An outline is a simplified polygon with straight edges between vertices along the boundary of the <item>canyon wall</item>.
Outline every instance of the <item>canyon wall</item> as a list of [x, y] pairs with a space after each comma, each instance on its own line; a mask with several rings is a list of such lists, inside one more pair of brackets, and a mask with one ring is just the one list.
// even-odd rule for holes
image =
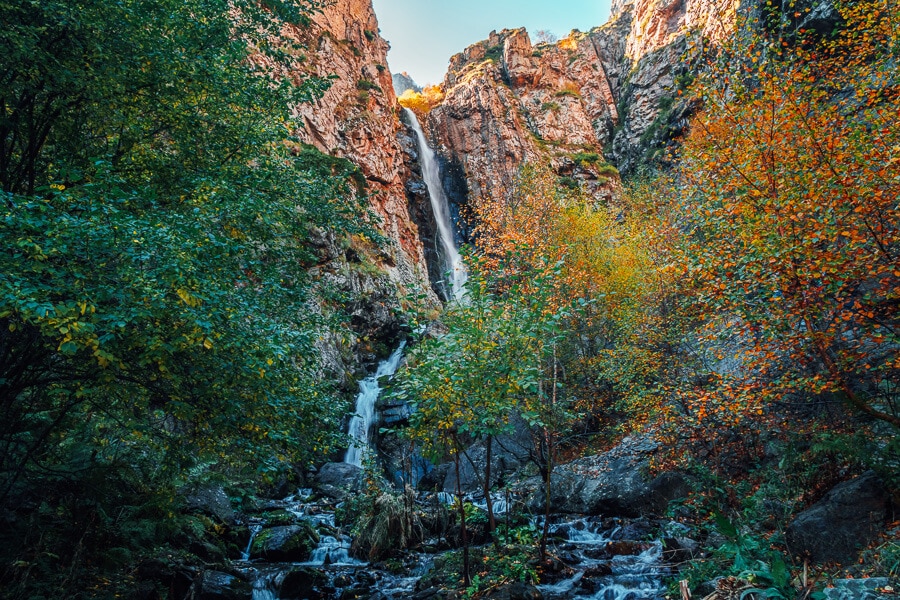
[[666, 147], [680, 136], [692, 106], [678, 100], [678, 90], [688, 84], [700, 43], [717, 43], [734, 28], [737, 0], [636, 0], [615, 2], [609, 23], [586, 32], [574, 31], [558, 42], [533, 44], [525, 28], [497, 31], [451, 58], [448, 72], [443, 82], [444, 100], [430, 111], [426, 124], [434, 144], [451, 163], [462, 165], [469, 188], [469, 202], [484, 197], [502, 197], [511, 189], [522, 162], [539, 161], [549, 163], [565, 185], [580, 185], [600, 201], [614, 195], [619, 173], [610, 164], [631, 173], [643, 162], [664, 159]]

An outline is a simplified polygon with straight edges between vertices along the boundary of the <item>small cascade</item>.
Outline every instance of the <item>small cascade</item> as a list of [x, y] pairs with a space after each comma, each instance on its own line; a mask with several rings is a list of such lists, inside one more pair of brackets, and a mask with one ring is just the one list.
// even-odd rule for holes
[[402, 342], [389, 358], [379, 364], [376, 373], [359, 382], [360, 391], [356, 399], [355, 413], [350, 422], [348, 432], [352, 438], [351, 444], [346, 453], [344, 462], [350, 464], [361, 467], [364, 456], [369, 446], [369, 432], [374, 421], [375, 411], [375, 405], [381, 391], [379, 384], [379, 378], [393, 375], [398, 368], [406, 342]]
[[557, 538], [565, 537], [559, 549], [577, 560], [573, 575], [560, 581], [538, 586], [544, 597], [550, 599], [642, 600], [661, 600], [666, 592], [661, 580], [666, 567], [661, 564], [662, 546], [660, 541], [642, 542], [615, 540], [618, 528], [604, 529], [597, 523], [587, 519], [579, 519], [574, 521], [553, 526], [549, 529]]
[[242, 553], [241, 559], [247, 562], [250, 558], [250, 554], [253, 542], [258, 534], [263, 528], [263, 523], [257, 522], [249, 525], [250, 533], [250, 537], [246, 549]]
[[278, 600], [277, 590], [280, 585], [283, 574], [281, 571], [270, 571], [261, 574], [253, 581], [252, 590], [252, 600]]
[[467, 272], [456, 245], [448, 202], [441, 183], [438, 162], [434, 151], [429, 147], [424, 133], [415, 113], [408, 108], [404, 108], [413, 129], [416, 134], [419, 148], [419, 160], [424, 180], [427, 187], [432, 208], [438, 228], [439, 237], [450, 276], [450, 293], [453, 298], [458, 300], [463, 296], [465, 283], [467, 279]]

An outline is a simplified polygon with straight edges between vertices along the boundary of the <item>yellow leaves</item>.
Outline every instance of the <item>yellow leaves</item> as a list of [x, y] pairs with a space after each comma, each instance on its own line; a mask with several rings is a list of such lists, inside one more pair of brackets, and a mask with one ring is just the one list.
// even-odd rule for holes
[[200, 307], [203, 301], [192, 294], [187, 289], [183, 288], [178, 288], [176, 292], [179, 298], [187, 305], [193, 308]]

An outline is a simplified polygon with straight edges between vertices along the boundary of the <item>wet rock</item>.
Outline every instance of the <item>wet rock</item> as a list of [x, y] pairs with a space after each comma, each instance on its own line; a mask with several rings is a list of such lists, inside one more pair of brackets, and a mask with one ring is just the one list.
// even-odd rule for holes
[[648, 543], [629, 540], [620, 540], [618, 541], [612, 541], [608, 543], [606, 549], [609, 555], [613, 556], [628, 555], [637, 555], [647, 550], [652, 546]]
[[336, 499], [342, 499], [348, 491], [358, 491], [361, 485], [363, 472], [361, 468], [350, 464], [342, 463], [327, 463], [321, 467], [315, 476], [315, 485], [317, 490], [327, 496]]
[[832, 561], [844, 563], [853, 561], [860, 548], [875, 539], [886, 521], [889, 513], [890, 498], [881, 480], [872, 472], [867, 472], [859, 477], [836, 486], [820, 501], [798, 515], [786, 530], [786, 538], [792, 553], [809, 556], [815, 563]]
[[196, 488], [186, 491], [185, 496], [185, 503], [187, 510], [202, 513], [215, 518], [224, 523], [233, 523], [235, 516], [229, 497], [222, 486], [210, 485]]
[[328, 584], [328, 577], [320, 570], [307, 567], [303, 567], [292, 570], [285, 575], [282, 582], [279, 593], [280, 600], [316, 600], [327, 597], [321, 588]]
[[252, 596], [252, 587], [248, 582], [228, 573], [216, 571], [206, 571], [200, 577], [195, 586], [194, 598], [198, 600], [250, 600]]
[[250, 559], [263, 558], [270, 561], [295, 562], [301, 562], [308, 559], [311, 551], [319, 541], [319, 536], [312, 524], [304, 520], [300, 525], [280, 526], [263, 529], [255, 538], [251, 548]]
[[[661, 513], [673, 499], [685, 496], [689, 490], [687, 478], [678, 473], [668, 472], [652, 477], [646, 475], [650, 458], [657, 449], [657, 444], [645, 436], [627, 438], [617, 447], [606, 453], [577, 460], [555, 468], [551, 482], [551, 511], [555, 512], [613, 516], [637, 516]], [[538, 477], [530, 481], [538, 488], [528, 501], [531, 508], [534, 512], [542, 511], [544, 499], [543, 485]]]
[[535, 586], [520, 582], [516, 582], [501, 586], [495, 589], [484, 596], [485, 599], [496, 600], [541, 600], [543, 596], [540, 591]]
[[840, 579], [834, 581], [834, 587], [824, 589], [824, 595], [827, 600], [875, 600], [893, 596], [892, 594], [883, 593], [885, 589], [891, 587], [891, 582], [888, 578], [882, 577], [875, 577], [866, 579]]
[[662, 540], [663, 548], [663, 558], [665, 562], [672, 563], [680, 563], [688, 561], [692, 559], [700, 553], [700, 544], [696, 541], [690, 538], [684, 537], [667, 537]]

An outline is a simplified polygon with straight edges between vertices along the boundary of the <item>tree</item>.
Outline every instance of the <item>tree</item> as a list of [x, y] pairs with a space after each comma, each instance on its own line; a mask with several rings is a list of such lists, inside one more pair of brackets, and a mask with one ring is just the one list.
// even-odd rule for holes
[[[315, 299], [306, 269], [315, 259], [307, 242], [312, 226], [368, 234], [362, 198], [344, 177], [335, 177], [292, 139], [294, 105], [320, 95], [328, 83], [299, 75], [300, 50], [281, 34], [284, 27], [303, 26], [311, 6], [287, 1], [163, 0], [27, 1], [0, 4], [0, 189], [0, 506], [21, 512], [5, 565], [42, 543], [48, 559], [5, 577], [4, 582], [57, 581], [53, 574], [88, 563], [63, 533], [73, 528], [99, 548], [142, 543], [103, 519], [128, 504], [169, 495], [190, 467], [216, 465], [265, 473], [318, 457], [335, 440], [340, 402], [321, 371], [314, 343], [331, 325], [310, 308]], [[62, 522], [30, 509], [42, 503], [58, 504]], [[27, 523], [47, 517], [54, 533]], [[81, 585], [74, 575], [64, 584]]]
[[696, 87], [704, 107], [684, 145], [678, 191], [682, 221], [689, 234], [682, 256], [711, 338], [724, 333], [737, 336], [743, 369], [728, 374], [724, 397], [716, 393], [702, 396], [693, 407], [694, 418], [701, 419], [712, 412], [763, 415], [766, 401], [777, 403], [834, 394], [854, 410], [898, 427], [900, 415], [891, 398], [900, 383], [900, 360], [897, 355], [900, 236], [900, 164], [896, 157], [900, 136], [895, 117], [900, 106], [896, 75], [898, 41], [889, 3], [875, 0], [839, 6], [845, 23], [831, 39], [813, 39], [795, 27], [796, 18], [776, 12], [772, 27], [738, 38], [711, 61]]

